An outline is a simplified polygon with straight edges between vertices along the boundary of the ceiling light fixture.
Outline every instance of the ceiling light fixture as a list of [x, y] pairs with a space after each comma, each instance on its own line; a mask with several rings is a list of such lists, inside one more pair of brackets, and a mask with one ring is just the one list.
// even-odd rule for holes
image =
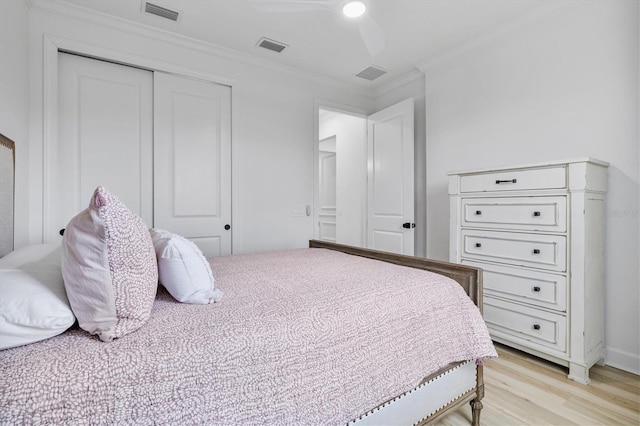
[[349, 1], [343, 6], [342, 11], [344, 15], [350, 18], [355, 18], [360, 16], [364, 14], [366, 10], [366, 6], [363, 1], [355, 0], [357, 1]]

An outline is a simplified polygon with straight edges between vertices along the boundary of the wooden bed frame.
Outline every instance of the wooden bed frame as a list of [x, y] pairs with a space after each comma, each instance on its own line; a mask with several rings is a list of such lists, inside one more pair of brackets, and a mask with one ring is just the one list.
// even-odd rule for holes
[[[388, 423], [392, 419], [404, 419], [409, 407], [415, 410], [417, 405], [430, 408], [425, 408], [416, 424], [425, 425], [434, 423], [449, 413], [469, 402], [472, 409], [472, 426], [480, 426], [480, 413], [483, 406], [481, 401], [484, 396], [483, 365], [472, 365], [468, 362], [453, 364], [425, 378], [419, 386], [371, 410], [349, 424], [359, 425]], [[309, 248], [322, 248], [419, 269], [431, 271], [448, 277], [458, 282], [480, 310], [482, 313], [482, 269], [446, 262], [384, 252], [316, 240], [309, 240]], [[469, 382], [469, 371], [475, 373], [475, 386], [464, 386], [451, 396], [452, 387], [458, 386], [458, 382]], [[462, 375], [467, 377], [457, 377]]]
[[0, 230], [0, 258], [13, 250], [14, 246], [14, 219], [15, 189], [15, 143], [10, 139], [0, 134]]

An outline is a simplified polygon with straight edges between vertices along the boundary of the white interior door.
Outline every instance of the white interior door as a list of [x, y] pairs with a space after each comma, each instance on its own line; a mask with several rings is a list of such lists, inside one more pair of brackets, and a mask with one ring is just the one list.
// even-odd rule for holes
[[60, 240], [59, 230], [64, 228], [72, 217], [88, 206], [91, 195], [97, 186], [103, 186], [113, 193], [134, 212], [140, 215], [148, 226], [152, 225], [152, 169], [152, 100], [153, 72], [65, 53], [59, 53], [59, 72], [58, 147], [48, 147], [46, 160], [48, 168], [45, 184], [45, 241], [51, 242]]
[[154, 82], [154, 226], [183, 235], [198, 245], [206, 256], [215, 256], [231, 254], [231, 91], [229, 87], [202, 81], [156, 72]]
[[410, 98], [376, 113], [370, 116], [368, 122], [368, 208], [367, 241], [368, 247], [379, 250], [410, 255], [414, 255], [414, 154], [414, 101]]

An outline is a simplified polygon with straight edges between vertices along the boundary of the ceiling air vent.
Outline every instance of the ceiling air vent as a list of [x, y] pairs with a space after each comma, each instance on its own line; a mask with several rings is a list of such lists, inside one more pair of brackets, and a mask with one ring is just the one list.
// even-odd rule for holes
[[279, 53], [283, 51], [287, 46], [286, 44], [269, 39], [263, 37], [258, 41], [257, 46], [260, 47]]
[[367, 80], [372, 81], [385, 74], [387, 71], [379, 67], [373, 66], [373, 65], [366, 68], [357, 74], [356, 75], [356, 76]]
[[177, 21], [179, 16], [179, 12], [159, 6], [153, 3], [145, 2], [144, 5], [144, 11], [151, 14], [174, 21]]

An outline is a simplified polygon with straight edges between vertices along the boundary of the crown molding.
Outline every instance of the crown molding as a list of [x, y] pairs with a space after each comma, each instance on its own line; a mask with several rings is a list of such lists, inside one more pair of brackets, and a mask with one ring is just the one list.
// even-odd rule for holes
[[514, 32], [532, 25], [544, 18], [558, 14], [585, 1], [586, 0], [568, 0], [561, 3], [555, 3], [549, 2], [543, 7], [532, 13], [515, 20], [463, 42], [439, 55], [425, 61], [416, 66], [426, 75], [430, 69], [443, 64], [463, 55], [482, 47], [495, 42], [513, 33]]
[[218, 45], [147, 25], [133, 22], [125, 19], [94, 10], [61, 0], [24, 0], [32, 10], [50, 14], [68, 17], [113, 29], [192, 51], [249, 65], [261, 67], [279, 72], [283, 72], [301, 79], [331, 86], [339, 89], [348, 90], [360, 95], [371, 98], [375, 97], [374, 90], [354, 84], [347, 83], [337, 79], [313, 72], [266, 59], [260, 58]]
[[415, 69], [402, 76], [383, 85], [373, 90], [374, 97], [377, 97], [385, 94], [399, 88], [416, 80], [424, 78], [424, 74], [420, 69]]

